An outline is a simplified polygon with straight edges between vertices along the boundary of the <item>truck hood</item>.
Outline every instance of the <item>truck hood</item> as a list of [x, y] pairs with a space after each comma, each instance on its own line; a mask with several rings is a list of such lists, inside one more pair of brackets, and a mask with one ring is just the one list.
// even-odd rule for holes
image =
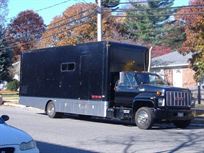
[[142, 91], [142, 90], [145, 91], [155, 92], [158, 91], [166, 91], [170, 90], [173, 91], [171, 90], [175, 91], [179, 91], [177, 90], [181, 91], [185, 90], [185, 91], [189, 89], [176, 87], [165, 85], [155, 85], [143, 84], [139, 86], [139, 90]]
[[28, 134], [23, 131], [13, 127], [6, 124], [0, 124], [0, 145], [18, 145], [22, 143], [23, 142], [28, 142], [32, 140], [32, 137], [28, 135]]

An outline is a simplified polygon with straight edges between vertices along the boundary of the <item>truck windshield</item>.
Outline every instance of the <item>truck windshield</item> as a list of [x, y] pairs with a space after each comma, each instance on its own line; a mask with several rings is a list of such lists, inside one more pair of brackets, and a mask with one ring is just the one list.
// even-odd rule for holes
[[129, 72], [120, 72], [120, 77], [118, 78], [120, 78], [118, 82], [118, 85], [121, 87], [134, 87], [141, 84], [145, 84], [158, 85], [167, 85], [167, 84], [159, 75], [151, 73], [145, 73]]
[[150, 73], [136, 73], [136, 74], [135, 76], [138, 84], [145, 84], [160, 85], [167, 85], [167, 84], [159, 75]]

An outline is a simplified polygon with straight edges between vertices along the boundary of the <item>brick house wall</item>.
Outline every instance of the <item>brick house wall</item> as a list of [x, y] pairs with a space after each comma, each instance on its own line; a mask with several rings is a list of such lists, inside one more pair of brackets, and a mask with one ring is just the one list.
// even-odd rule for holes
[[153, 68], [152, 71], [153, 72], [158, 74], [163, 77], [163, 79], [169, 83], [171, 85], [173, 85], [173, 70], [175, 69], [179, 69], [181, 71], [182, 75], [182, 87], [185, 88], [193, 88], [197, 86], [197, 84], [194, 78], [194, 76], [195, 72], [191, 69], [187, 67], [179, 67], [181, 68], [176, 67], [174, 68]]
[[197, 82], [195, 81], [194, 76], [195, 73], [192, 69], [188, 68], [184, 68], [183, 70], [182, 68], [182, 73], [183, 73], [182, 77], [183, 83], [182, 83], [184, 88], [192, 88], [196, 86], [197, 86]]
[[156, 73], [160, 75], [170, 84], [178, 87], [189, 88], [195, 88], [197, 85], [196, 81], [194, 78], [194, 76], [195, 72], [191, 69], [189, 67], [189, 59], [193, 58], [192, 57], [192, 53], [191, 53], [184, 55], [176, 51], [175, 51], [156, 57], [152, 58], [151, 63], [151, 71]]

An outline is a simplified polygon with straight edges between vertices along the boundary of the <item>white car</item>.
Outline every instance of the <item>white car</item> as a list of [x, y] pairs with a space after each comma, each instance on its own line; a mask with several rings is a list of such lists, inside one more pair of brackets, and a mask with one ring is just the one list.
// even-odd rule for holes
[[39, 149], [37, 148], [36, 143], [32, 138], [32, 137], [23, 131], [8, 125], [8, 124], [4, 123], [10, 118], [8, 116], [4, 115], [3, 114], [0, 118], [0, 153], [39, 153]]

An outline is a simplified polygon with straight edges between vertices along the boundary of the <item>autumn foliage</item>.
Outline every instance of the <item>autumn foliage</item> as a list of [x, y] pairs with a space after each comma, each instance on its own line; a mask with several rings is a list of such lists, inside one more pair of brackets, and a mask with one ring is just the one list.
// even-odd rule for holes
[[196, 74], [196, 79], [198, 80], [204, 76], [204, 30], [204, 16], [203, 11], [204, 13], [204, 7], [200, 7], [203, 6], [204, 6], [204, 1], [202, 0], [191, 0], [190, 3], [191, 7], [189, 8], [184, 8], [179, 11], [178, 12], [177, 19], [185, 21], [185, 29], [186, 39], [183, 44], [181, 49], [179, 50], [184, 53], [193, 52], [195, 53], [192, 59], [191, 58], [192, 68], [195, 70]]
[[[61, 16], [59, 16], [55, 17], [47, 28], [45, 32], [44, 32], [40, 42], [39, 47], [64, 46], [63, 45], [71, 44], [75, 44], [93, 41], [96, 41], [97, 35], [97, 24], [96, 5], [92, 3], [78, 3], [66, 9]], [[107, 39], [111, 38], [113, 34], [112, 31], [114, 31], [114, 25], [113, 27], [114, 22], [110, 11], [107, 10], [103, 12], [102, 28], [103, 26], [103, 39]]]
[[169, 47], [163, 46], [154, 46], [152, 49], [152, 58], [164, 55], [165, 54], [167, 54], [171, 52], [173, 50]]
[[18, 16], [14, 19], [12, 21], [8, 26], [6, 32], [6, 37], [7, 41], [10, 45], [9, 47], [13, 49], [14, 56], [14, 60], [16, 60], [18, 59], [18, 55], [23, 51], [29, 50], [34, 48], [36, 43], [41, 37], [41, 36], [45, 29], [45, 27], [43, 19], [38, 14], [31, 10], [26, 10], [28, 11], [24, 11], [18, 14]]

